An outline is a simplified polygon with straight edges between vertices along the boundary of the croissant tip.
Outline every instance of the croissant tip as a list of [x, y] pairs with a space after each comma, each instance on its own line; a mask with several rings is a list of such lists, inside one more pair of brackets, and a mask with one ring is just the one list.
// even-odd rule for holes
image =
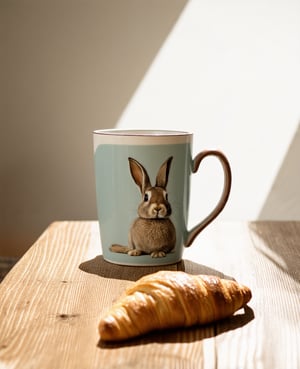
[[252, 292], [250, 288], [246, 286], [242, 286], [244, 287], [244, 305], [245, 305], [251, 300], [252, 296]]
[[102, 340], [110, 340], [111, 337], [115, 335], [116, 328], [113, 320], [106, 318], [102, 319], [101, 320], [98, 327], [99, 334]]

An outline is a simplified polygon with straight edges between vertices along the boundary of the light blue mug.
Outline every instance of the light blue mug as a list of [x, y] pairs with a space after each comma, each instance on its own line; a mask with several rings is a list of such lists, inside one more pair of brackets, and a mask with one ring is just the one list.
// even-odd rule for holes
[[[105, 260], [116, 264], [137, 266], [160, 265], [165, 265], [179, 262], [182, 258], [184, 247], [190, 246], [196, 237], [223, 209], [228, 199], [231, 187], [231, 171], [229, 163], [224, 154], [217, 150], [208, 150], [200, 152], [193, 160], [192, 155], [192, 143], [193, 135], [187, 132], [175, 131], [133, 130], [97, 130], [93, 132], [97, 207], [103, 256]], [[191, 229], [187, 229], [191, 174], [197, 171], [202, 160], [208, 156], [214, 156], [220, 160], [224, 173], [224, 183], [222, 195], [216, 206], [207, 217]]]

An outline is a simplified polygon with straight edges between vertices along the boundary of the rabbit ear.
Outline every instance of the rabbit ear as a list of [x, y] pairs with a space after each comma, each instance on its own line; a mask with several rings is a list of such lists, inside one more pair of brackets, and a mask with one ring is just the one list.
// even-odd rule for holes
[[151, 187], [150, 179], [146, 170], [138, 161], [132, 158], [128, 158], [130, 167], [130, 171], [133, 178], [135, 182], [139, 187], [141, 192], [144, 193], [146, 188]]
[[171, 164], [173, 157], [169, 157], [161, 166], [158, 172], [156, 179], [156, 186], [159, 187], [166, 188], [168, 181], [169, 172]]

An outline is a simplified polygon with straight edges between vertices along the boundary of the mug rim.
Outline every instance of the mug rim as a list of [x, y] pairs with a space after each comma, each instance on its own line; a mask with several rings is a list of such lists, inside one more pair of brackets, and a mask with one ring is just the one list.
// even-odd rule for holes
[[94, 129], [93, 134], [97, 135], [118, 136], [130, 136], [135, 137], [139, 136], [144, 137], [160, 137], [183, 136], [190, 136], [193, 134], [191, 133], [186, 131], [172, 130], [140, 129], [119, 129], [115, 128], [117, 129], [101, 129], [95, 130]]

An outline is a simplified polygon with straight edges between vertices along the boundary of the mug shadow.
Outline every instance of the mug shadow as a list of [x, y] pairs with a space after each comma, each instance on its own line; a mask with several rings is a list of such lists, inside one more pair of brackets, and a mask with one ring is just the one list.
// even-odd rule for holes
[[135, 281], [144, 276], [162, 270], [172, 270], [183, 271], [187, 273], [196, 275], [199, 274], [213, 275], [227, 279], [235, 279], [219, 271], [204, 265], [195, 263], [189, 260], [183, 260], [177, 263], [163, 266], [127, 266], [115, 264], [105, 261], [102, 255], [99, 255], [92, 259], [84, 262], [79, 265], [79, 269], [87, 273], [94, 274], [105, 278]]

